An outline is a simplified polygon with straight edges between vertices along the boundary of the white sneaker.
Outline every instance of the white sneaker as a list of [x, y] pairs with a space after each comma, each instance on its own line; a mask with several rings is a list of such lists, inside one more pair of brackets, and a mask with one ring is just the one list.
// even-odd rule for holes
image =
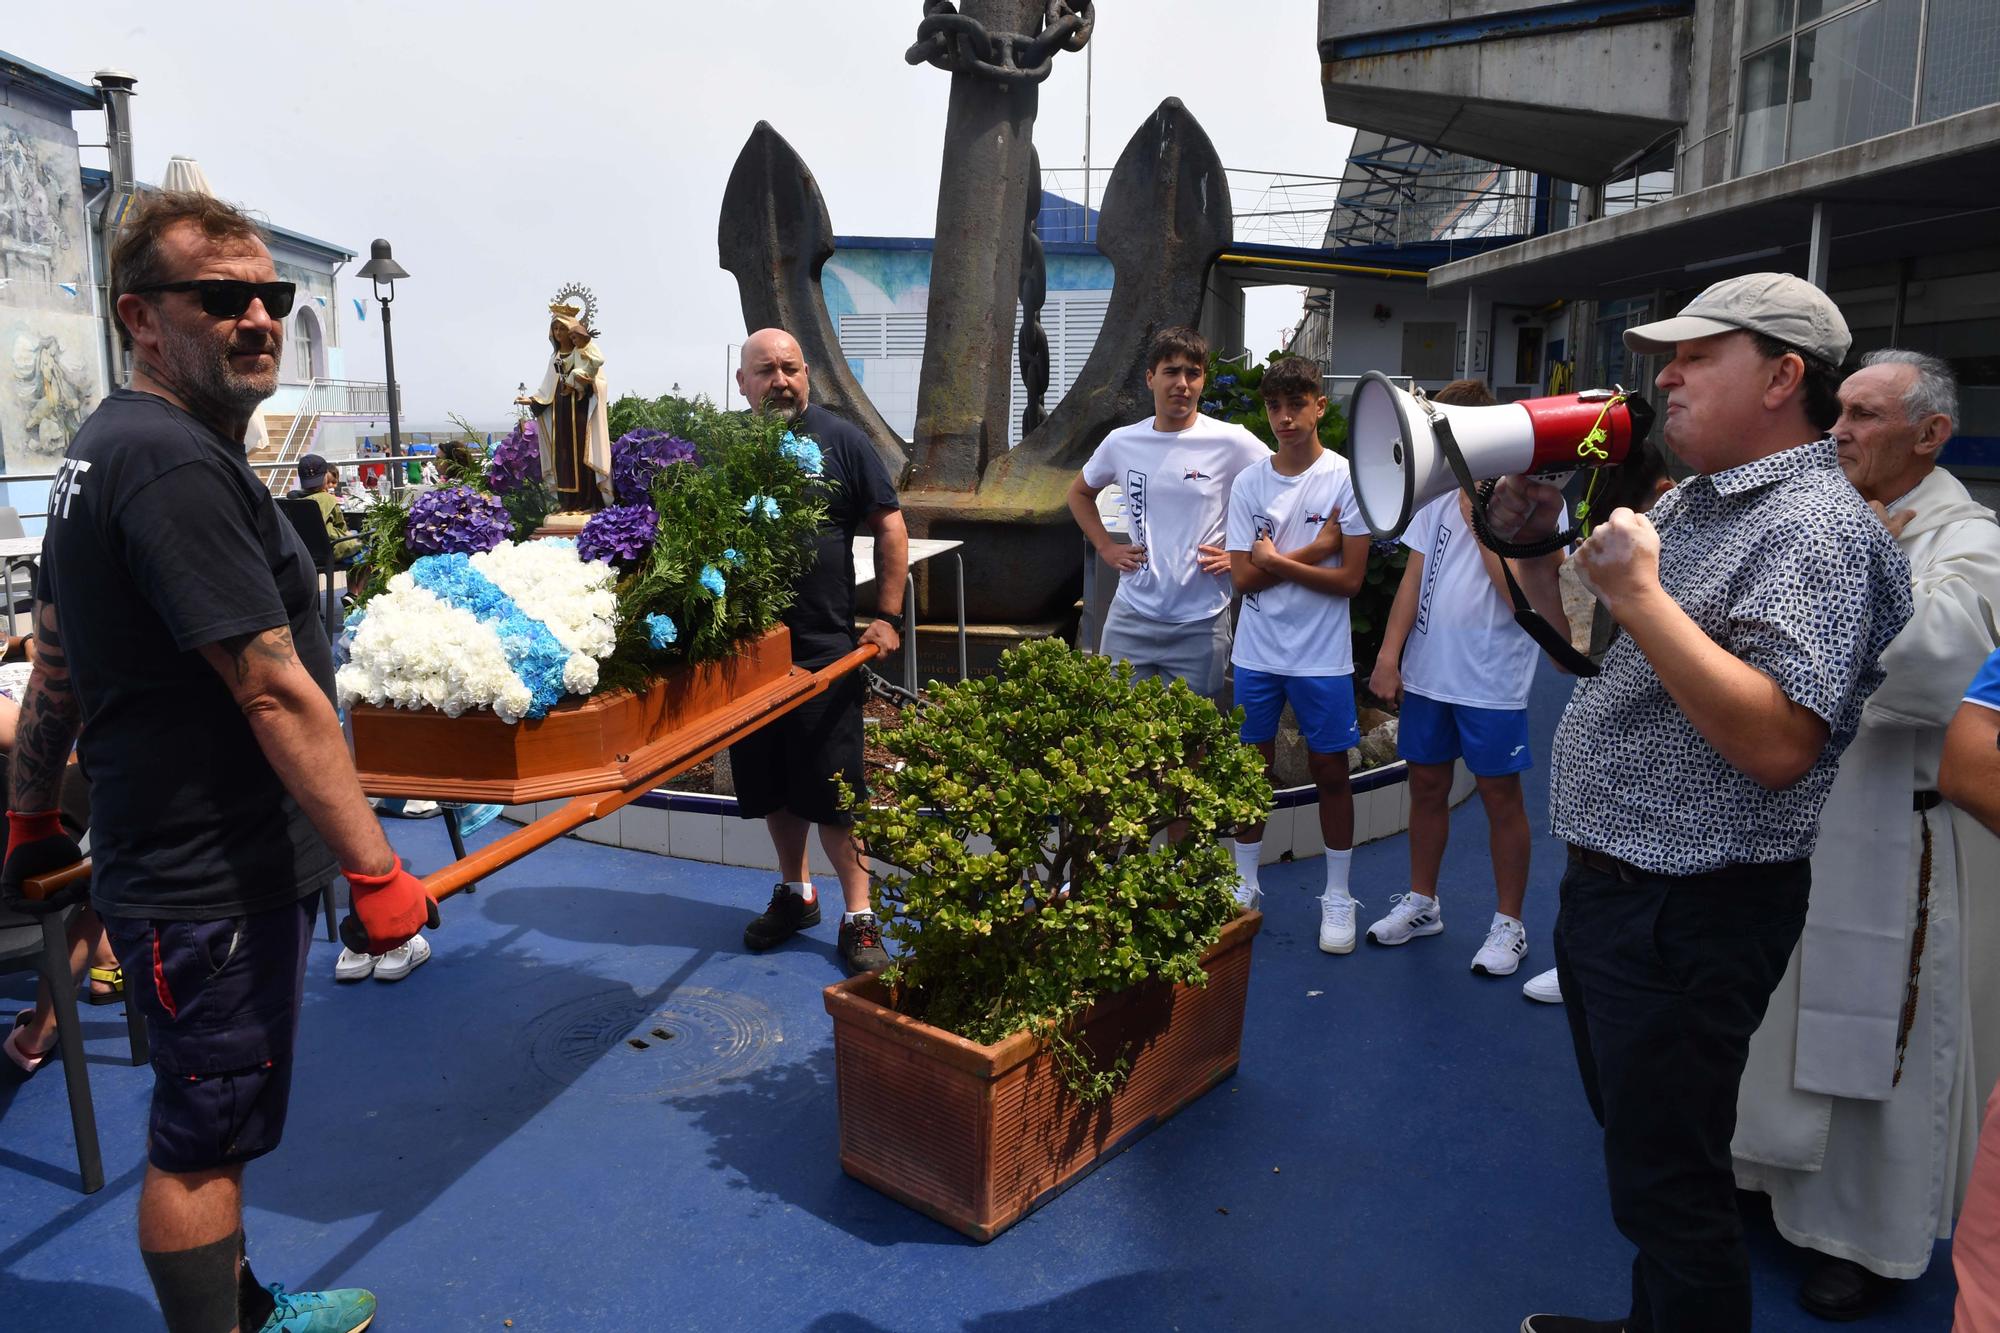
[[1260, 888], [1254, 887], [1239, 883], [1235, 890], [1235, 900], [1240, 911], [1246, 912], [1258, 909], [1262, 896]]
[[376, 969], [377, 959], [373, 956], [343, 947], [337, 960], [334, 975], [336, 981], [343, 983], [356, 982], [367, 979]]
[[1321, 951], [1332, 954], [1348, 954], [1354, 950], [1356, 937], [1356, 909], [1360, 904], [1349, 895], [1344, 894], [1337, 897], [1324, 896], [1320, 899], [1321, 919], [1317, 945]]
[[1562, 1004], [1563, 1000], [1558, 977], [1557, 969], [1552, 968], [1533, 977], [1524, 983], [1522, 990], [1524, 997], [1530, 1000], [1550, 1004]]
[[1441, 907], [1436, 899], [1409, 892], [1392, 898], [1392, 910], [1368, 929], [1367, 938], [1374, 944], [1389, 946], [1401, 945], [1416, 937], [1434, 935], [1443, 931]]
[[381, 956], [374, 969], [375, 980], [386, 982], [400, 981], [417, 967], [428, 961], [431, 955], [431, 947], [422, 935], [416, 935], [404, 944]]
[[1484, 943], [1470, 964], [1472, 972], [1489, 976], [1505, 976], [1515, 972], [1528, 949], [1524, 926], [1515, 920], [1496, 912]]

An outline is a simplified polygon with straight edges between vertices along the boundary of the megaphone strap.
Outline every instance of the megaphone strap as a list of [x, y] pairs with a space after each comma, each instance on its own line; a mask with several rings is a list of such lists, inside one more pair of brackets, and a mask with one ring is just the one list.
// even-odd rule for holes
[[1599, 667], [1533, 608], [1513, 573], [1510, 558], [1534, 558], [1568, 546], [1578, 538], [1575, 530], [1559, 532], [1537, 542], [1515, 543], [1495, 537], [1487, 523], [1486, 510], [1495, 482], [1476, 483], [1457, 443], [1447, 416], [1435, 413], [1432, 424], [1437, 442], [1462, 489], [1471, 497], [1472, 521], [1478, 540], [1501, 557], [1501, 567], [1513, 606], [1515, 621], [1558, 666], [1579, 678], [1599, 675]]

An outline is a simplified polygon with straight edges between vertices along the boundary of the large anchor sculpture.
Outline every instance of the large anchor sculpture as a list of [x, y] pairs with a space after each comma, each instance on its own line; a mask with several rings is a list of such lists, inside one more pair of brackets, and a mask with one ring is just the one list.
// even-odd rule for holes
[[[1023, 625], [1060, 619], [1076, 596], [1083, 550], [1063, 502], [1070, 479], [1107, 432], [1150, 411], [1142, 360], [1157, 330], [1198, 320], [1210, 262], [1231, 241], [1233, 225], [1225, 173], [1211, 142], [1178, 98], [1166, 98], [1132, 137], [1117, 160], [1103, 198], [1096, 245], [1114, 267], [1113, 291], [1102, 329], [1079, 377], [1044, 418], [1036, 389], [1047, 384], [1047, 348], [1037, 320], [1046, 280], [1032, 224], [1040, 202], [1040, 171], [1031, 137], [1040, 86], [1059, 50], [1078, 51], [1090, 37], [1094, 6], [1058, 0], [927, 0], [909, 63], [930, 63], [952, 71], [914, 442], [906, 448], [874, 408], [847, 364], [821, 289], [820, 272], [833, 251], [832, 223], [814, 178], [792, 147], [767, 123], [757, 124], [736, 163], [724, 195], [719, 228], [720, 264], [737, 278], [746, 327], [783, 326], [798, 339], [810, 368], [812, 397], [864, 429], [898, 483], [912, 535], [968, 540], [967, 595], [974, 621]], [[1021, 444], [1007, 449], [1016, 302], [1024, 307], [1020, 354], [1031, 401]]]

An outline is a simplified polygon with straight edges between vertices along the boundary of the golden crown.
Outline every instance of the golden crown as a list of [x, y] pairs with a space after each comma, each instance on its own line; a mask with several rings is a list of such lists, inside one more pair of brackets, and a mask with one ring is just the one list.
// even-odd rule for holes
[[549, 309], [552, 315], [568, 318], [576, 318], [581, 312], [581, 307], [571, 303], [558, 301], [550, 304]]

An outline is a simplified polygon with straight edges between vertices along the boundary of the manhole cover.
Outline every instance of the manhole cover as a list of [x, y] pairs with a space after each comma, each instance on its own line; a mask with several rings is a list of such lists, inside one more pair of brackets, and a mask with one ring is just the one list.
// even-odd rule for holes
[[650, 1101], [702, 1090], [724, 1079], [754, 1071], [770, 1061], [773, 1046], [784, 1041], [778, 1020], [763, 1004], [739, 994], [698, 988], [681, 988], [662, 1006], [654, 1008], [625, 991], [611, 991], [566, 1002], [530, 1022], [527, 1032], [530, 1059], [539, 1071], [560, 1083], [579, 1086], [616, 1101]]

